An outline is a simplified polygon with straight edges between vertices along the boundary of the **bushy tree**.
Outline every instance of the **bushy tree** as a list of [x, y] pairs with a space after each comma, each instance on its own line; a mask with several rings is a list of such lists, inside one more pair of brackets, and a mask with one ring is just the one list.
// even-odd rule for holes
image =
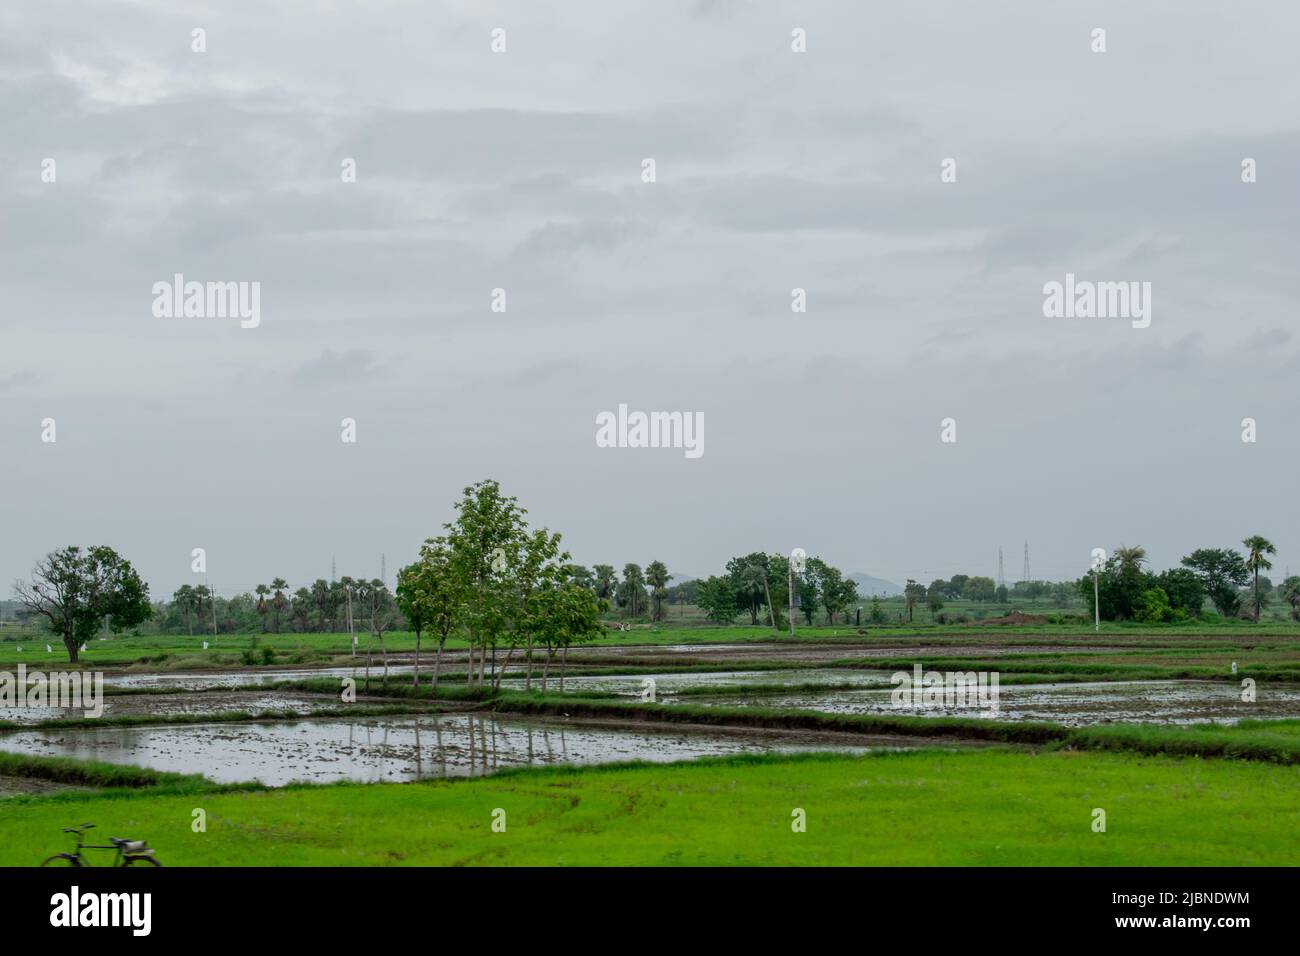
[[115, 631], [136, 626], [149, 618], [153, 612], [148, 595], [148, 587], [128, 561], [108, 546], [92, 546], [85, 549], [73, 546], [51, 552], [35, 563], [30, 582], [16, 582], [14, 595], [31, 614], [45, 618], [48, 628], [62, 638], [71, 662], [77, 662], [80, 645], [92, 639], [105, 622]]
[[1172, 608], [1183, 612], [1184, 616], [1194, 618], [1200, 614], [1205, 596], [1204, 588], [1199, 577], [1191, 570], [1179, 567], [1166, 570], [1151, 578], [1151, 583], [1165, 593]]
[[1198, 576], [1205, 592], [1209, 596], [1219, 613], [1225, 616], [1234, 616], [1240, 606], [1239, 590], [1249, 582], [1250, 574], [1245, 561], [1239, 553], [1232, 549], [1199, 549], [1182, 559], [1182, 564]]
[[904, 600], [909, 624], [913, 619], [913, 614], [914, 608], [920, 601], [924, 600], [926, 593], [925, 587], [912, 579], [907, 579], [904, 589]]
[[926, 599], [933, 621], [937, 616], [938, 612], [944, 607], [944, 593], [945, 583], [941, 580], [935, 580], [926, 591]]
[[1169, 597], [1163, 589], [1156, 587], [1147, 589], [1141, 596], [1142, 605], [1137, 614], [1137, 619], [1142, 622], [1151, 624], [1168, 622], [1178, 619], [1178, 614], [1170, 603]]
[[731, 625], [738, 611], [736, 600], [730, 577], [712, 576], [700, 582], [697, 592], [697, 603], [709, 621], [722, 625]]
[[548, 581], [533, 595], [530, 625], [547, 651], [542, 678], [542, 690], [546, 690], [550, 664], [558, 649], [561, 653], [560, 691], [563, 692], [568, 650], [570, 646], [592, 640], [604, 632], [599, 620], [597, 599], [592, 591], [572, 583]]

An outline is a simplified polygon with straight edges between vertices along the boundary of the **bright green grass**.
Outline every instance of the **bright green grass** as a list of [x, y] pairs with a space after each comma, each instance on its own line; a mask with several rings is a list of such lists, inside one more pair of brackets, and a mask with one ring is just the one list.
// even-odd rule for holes
[[[29, 865], [64, 847], [60, 826], [92, 820], [104, 834], [148, 839], [167, 865], [529, 864], [534, 865], [746, 864], [751, 865], [1300, 865], [1300, 771], [1261, 764], [1095, 753], [1028, 753], [1001, 749], [954, 753], [929, 751], [861, 757], [747, 758], [665, 765], [513, 772], [469, 781], [312, 787], [242, 793], [65, 795], [9, 798], [0, 805], [0, 865]], [[795, 807], [807, 812], [807, 833], [793, 833], [790, 824]], [[507, 832], [493, 833], [490, 825], [494, 808], [506, 810]], [[207, 833], [190, 830], [194, 808], [207, 810]], [[1107, 833], [1091, 831], [1094, 807], [1107, 813]]]

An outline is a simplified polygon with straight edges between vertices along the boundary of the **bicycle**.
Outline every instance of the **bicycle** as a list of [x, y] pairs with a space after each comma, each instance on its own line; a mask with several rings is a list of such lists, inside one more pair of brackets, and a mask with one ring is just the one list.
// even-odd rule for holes
[[42, 867], [54, 865], [66, 865], [74, 867], [88, 867], [92, 865], [84, 859], [82, 853], [83, 849], [94, 849], [117, 850], [118, 854], [112, 866], [121, 867], [140, 865], [159, 867], [163, 864], [153, 857], [154, 850], [147, 845], [147, 841], [137, 841], [109, 837], [111, 845], [88, 845], [84, 843], [85, 831], [95, 827], [93, 823], [85, 823], [78, 827], [62, 827], [63, 832], [74, 834], [77, 842], [75, 853], [58, 853], [41, 862]]

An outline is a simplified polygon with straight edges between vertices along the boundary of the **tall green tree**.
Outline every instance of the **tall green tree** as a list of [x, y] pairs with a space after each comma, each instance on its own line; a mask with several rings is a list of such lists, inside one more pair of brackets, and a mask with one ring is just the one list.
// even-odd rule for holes
[[173, 595], [173, 601], [177, 608], [183, 613], [189, 634], [193, 635], [192, 613], [196, 610], [196, 597], [194, 587], [187, 584], [180, 587]]
[[617, 602], [617, 593], [618, 579], [614, 568], [607, 564], [595, 564], [592, 569], [596, 596], [611, 607]]
[[266, 620], [266, 616], [270, 609], [267, 598], [270, 593], [270, 589], [265, 584], [258, 584], [255, 589], [257, 597], [256, 610], [262, 621], [262, 632], [267, 633]]
[[657, 560], [653, 560], [646, 566], [645, 577], [651, 588], [652, 610], [652, 620], [656, 622], [661, 621], [664, 616], [664, 600], [667, 595], [667, 585], [670, 575], [664, 562]]
[[732, 624], [738, 611], [735, 596], [730, 577], [712, 576], [700, 582], [697, 591], [697, 603], [709, 621], [722, 625]]
[[1285, 579], [1281, 586], [1283, 600], [1291, 607], [1291, 617], [1293, 621], [1300, 621], [1300, 576], [1293, 575]]
[[938, 612], [944, 607], [944, 594], [945, 582], [941, 580], [935, 580], [926, 591], [926, 601], [932, 617], [932, 621], [936, 621]]
[[754, 552], [747, 555], [736, 557], [727, 562], [726, 570], [731, 580], [732, 588], [738, 607], [749, 610], [752, 625], [757, 625], [759, 612], [765, 601], [765, 582], [767, 578], [768, 556], [762, 552]]
[[294, 592], [291, 602], [291, 609], [292, 617], [299, 632], [305, 632], [309, 631], [314, 602], [310, 590], [304, 586]]
[[387, 656], [384, 635], [398, 624], [398, 610], [392, 594], [383, 580], [376, 578], [368, 583], [369, 616], [370, 630], [378, 640], [383, 664], [382, 686], [386, 688], [389, 672], [389, 660]]
[[530, 625], [546, 650], [546, 661], [543, 668], [542, 689], [546, 690], [550, 665], [558, 649], [561, 653], [560, 692], [564, 692], [565, 673], [567, 669], [567, 652], [570, 646], [592, 640], [605, 632], [599, 621], [599, 609], [594, 592], [568, 581], [547, 580], [533, 595]]
[[463, 621], [471, 652], [470, 670], [466, 681], [474, 680], [474, 651], [478, 653], [477, 686], [482, 689], [488, 653], [505, 635], [516, 612], [511, 580], [512, 562], [518, 560], [527, 526], [526, 513], [515, 497], [504, 495], [497, 481], [485, 480], [465, 488], [461, 499], [455, 506], [456, 518], [444, 527], [453, 565], [463, 593]]
[[815, 589], [823, 607], [826, 611], [828, 624], [834, 623], [834, 615], [845, 607], [856, 593], [856, 582], [847, 581], [840, 570], [828, 564], [818, 556], [807, 559], [807, 572], [815, 581]]
[[1239, 553], [1230, 549], [1207, 549], [1197, 549], [1182, 559], [1182, 564], [1198, 575], [1206, 592], [1220, 614], [1230, 616], [1235, 615], [1240, 605], [1239, 590], [1249, 582], [1250, 574], [1245, 562]]
[[516, 647], [522, 643], [526, 650], [526, 691], [531, 691], [533, 670], [533, 646], [538, 625], [539, 606], [536, 599], [542, 590], [568, 584], [587, 593], [595, 603], [596, 598], [591, 590], [571, 580], [568, 563], [571, 556], [560, 548], [561, 536], [542, 527], [521, 537], [519, 549], [512, 563], [513, 606], [510, 630], [511, 640], [505, 663], [500, 672], [493, 673], [493, 687], [498, 688]]
[[114, 632], [136, 626], [149, 618], [153, 612], [148, 595], [148, 587], [128, 561], [108, 546], [92, 546], [85, 549], [72, 546], [51, 552], [34, 564], [30, 582], [17, 581], [14, 590], [15, 597], [30, 613], [44, 618], [49, 629], [62, 638], [71, 662], [77, 663], [80, 644], [93, 639], [105, 622]]
[[286, 605], [286, 591], [289, 585], [285, 579], [278, 577], [273, 580], [271, 587], [273, 591], [271, 603], [273, 609], [274, 631], [279, 634], [280, 628], [280, 616]]
[[1253, 589], [1254, 593], [1253, 611], [1255, 623], [1258, 623], [1261, 609], [1260, 580], [1260, 568], [1267, 570], [1272, 568], [1272, 564], [1268, 561], [1267, 556], [1276, 554], [1276, 547], [1264, 537], [1255, 535], [1245, 538], [1243, 544], [1247, 552], [1245, 564], [1247, 568], [1253, 573], [1254, 583]]
[[629, 616], [634, 618], [639, 616], [642, 612], [646, 602], [645, 577], [640, 565], [633, 563], [627, 563], [622, 571], [623, 579], [618, 591], [618, 604], [628, 609]]
[[427, 540], [421, 548], [419, 559], [399, 572], [397, 592], [398, 606], [416, 631], [417, 639], [414, 685], [418, 687], [420, 635], [425, 628], [432, 629], [439, 637], [431, 681], [431, 692], [436, 698], [440, 671], [441, 658], [448, 638], [458, 624], [463, 606], [462, 582], [458, 577], [446, 537], [439, 536]]
[[311, 598], [317, 621], [317, 630], [324, 632], [328, 621], [330, 621], [330, 584], [322, 578], [318, 578], [312, 584], [310, 590]]
[[926, 593], [925, 587], [912, 579], [907, 579], [904, 589], [904, 598], [909, 624], [913, 619], [913, 612], [916, 604], [924, 600]]

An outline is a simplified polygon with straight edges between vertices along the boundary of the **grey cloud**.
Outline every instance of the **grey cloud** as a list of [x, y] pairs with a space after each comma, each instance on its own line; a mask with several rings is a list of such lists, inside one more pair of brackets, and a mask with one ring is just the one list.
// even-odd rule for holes
[[316, 389], [354, 381], [375, 371], [375, 357], [370, 351], [362, 349], [351, 349], [340, 354], [327, 349], [317, 358], [300, 364], [292, 374], [293, 383], [301, 388]]

